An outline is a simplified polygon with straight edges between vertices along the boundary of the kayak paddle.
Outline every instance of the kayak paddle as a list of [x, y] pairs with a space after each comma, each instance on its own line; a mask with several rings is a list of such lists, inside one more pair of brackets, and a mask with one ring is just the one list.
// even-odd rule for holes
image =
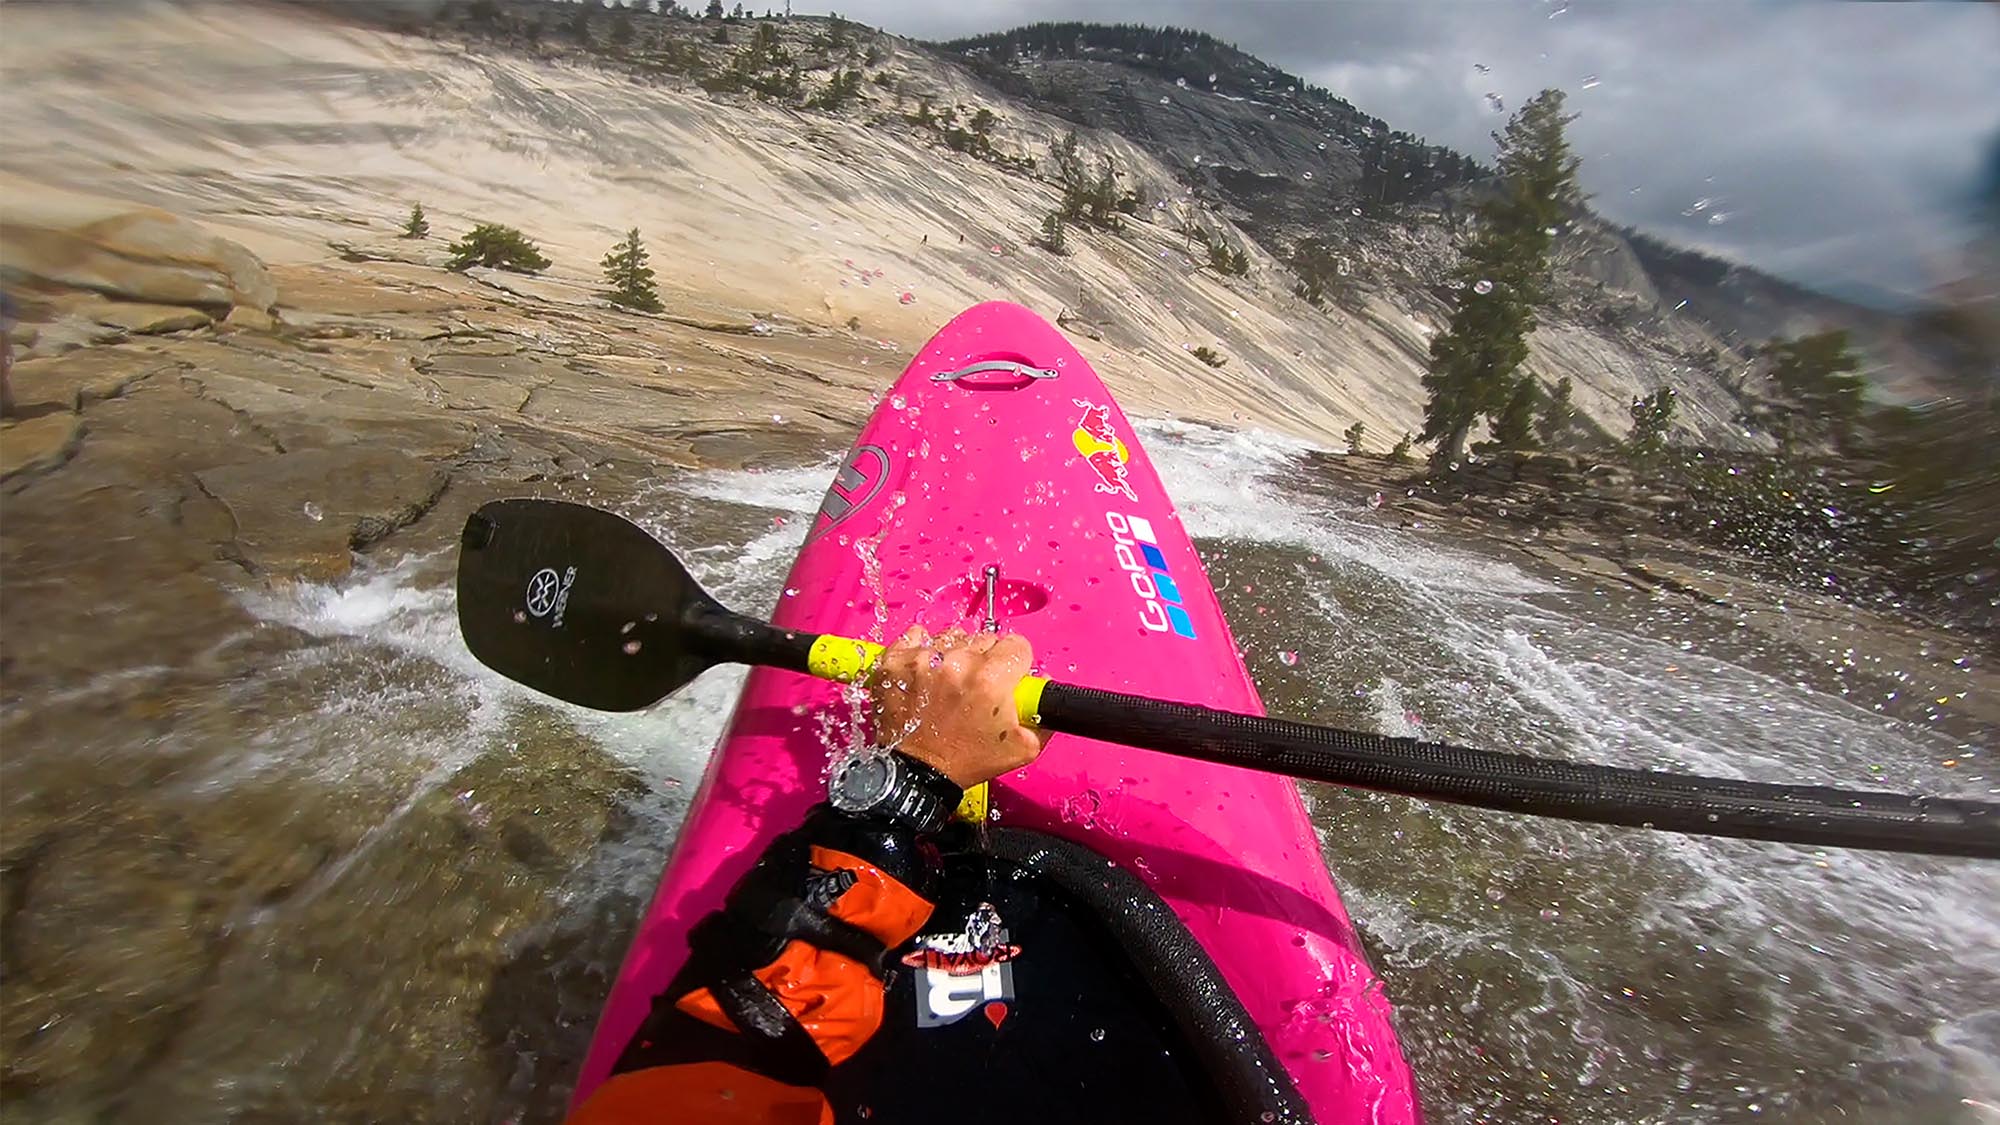
[[[1757, 782], [1546, 759], [1317, 726], [1026, 677], [1014, 693], [1021, 720], [1041, 728], [1206, 761], [1416, 797], [1565, 819], [1761, 840], [2000, 859], [2000, 805], [1969, 800]], [[511, 679], [564, 701], [600, 710], [627, 711], [649, 707], [718, 663], [766, 665], [846, 683], [864, 677], [884, 648], [869, 641], [783, 630], [727, 609], [705, 592], [666, 545], [621, 516], [588, 506], [539, 498], [490, 501], [467, 519], [458, 574], [458, 613], [467, 646], [481, 662]]]

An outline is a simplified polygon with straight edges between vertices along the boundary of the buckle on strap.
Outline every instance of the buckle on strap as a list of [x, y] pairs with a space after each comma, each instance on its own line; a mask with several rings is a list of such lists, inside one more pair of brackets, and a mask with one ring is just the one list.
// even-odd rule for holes
[[735, 1024], [743, 1036], [758, 1070], [775, 1079], [792, 1085], [815, 1086], [823, 1081], [831, 1064], [817, 1043], [765, 984], [746, 974], [709, 985], [709, 990], [723, 1013]]

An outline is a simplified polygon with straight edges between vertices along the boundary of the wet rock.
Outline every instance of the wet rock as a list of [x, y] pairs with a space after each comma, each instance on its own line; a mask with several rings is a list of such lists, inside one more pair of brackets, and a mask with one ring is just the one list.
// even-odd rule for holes
[[[634, 830], [625, 805], [644, 788], [627, 767], [584, 741], [548, 711], [519, 712], [458, 770], [424, 780], [401, 804], [376, 810], [380, 825], [279, 900], [230, 946], [215, 973], [235, 983], [210, 994], [190, 1019], [170, 1067], [158, 1067], [136, 1083], [138, 1096], [174, 1103], [188, 1119], [493, 1120], [504, 1117], [492, 1106], [519, 1064], [521, 1050], [546, 1051], [551, 1043], [512, 1044], [508, 1032], [525, 1024], [568, 1027], [569, 1056], [541, 1066], [546, 1083], [567, 1081], [626, 932], [617, 926], [582, 935], [565, 922], [572, 888], [592, 877], [588, 856]], [[313, 815], [329, 815], [343, 798], [317, 787], [302, 786], [302, 802]], [[586, 986], [553, 989], [558, 979], [583, 979]], [[428, 1060], [420, 1075], [409, 1067], [415, 1057]], [[538, 966], [531, 979], [515, 966]]]
[[67, 1080], [60, 1104], [71, 1111], [104, 1109], [121, 1101], [125, 1083], [173, 1042], [222, 950], [216, 899], [208, 888], [213, 873], [194, 855], [177, 823], [142, 811], [99, 806], [87, 816], [59, 824], [6, 860], [8, 1002], [0, 1012], [7, 1084], [18, 1091]]
[[277, 292], [261, 261], [241, 245], [211, 233], [195, 223], [162, 210], [136, 209], [38, 191], [10, 195], [7, 215], [0, 222], [0, 271], [44, 284], [91, 291], [129, 301], [223, 309], [239, 304], [267, 310], [276, 302]]
[[290, 452], [196, 473], [202, 491], [226, 509], [235, 527], [234, 541], [247, 563], [263, 576], [326, 579], [346, 573], [351, 565], [351, 551], [368, 547], [419, 518], [435, 504], [450, 481], [450, 471], [395, 450], [351, 447]]
[[1714, 574], [1698, 572], [1690, 568], [1655, 558], [1642, 558], [1623, 562], [1623, 569], [1646, 585], [1687, 596], [1715, 606], [1730, 606], [1741, 600], [1739, 585]]

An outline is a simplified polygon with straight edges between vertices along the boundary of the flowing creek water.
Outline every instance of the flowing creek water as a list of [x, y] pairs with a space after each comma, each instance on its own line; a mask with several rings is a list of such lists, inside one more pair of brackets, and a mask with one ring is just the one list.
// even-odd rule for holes
[[[203, 783], [218, 802], [275, 774], [350, 793], [367, 827], [280, 902], [245, 911], [231, 926], [237, 953], [209, 983], [202, 1020], [236, 1025], [209, 1053], [168, 1060], [203, 1079], [189, 1121], [269, 1102], [268, 1091], [311, 1069], [297, 1106], [346, 1083], [431, 1084], [426, 1103], [450, 1106], [466, 1073], [489, 1074], [504, 1091], [464, 1096], [507, 1121], [554, 1115], [597, 1008], [743, 678], [720, 668], [650, 712], [606, 716], [551, 704], [480, 669], [456, 637], [448, 551], [381, 562], [341, 583], [245, 596], [260, 619], [305, 635], [265, 676], [233, 685], [242, 752]], [[1383, 974], [1430, 1118], [1437, 1121], [1980, 1120], [2000, 1087], [2000, 875], [1990, 865], [1683, 837], [1559, 823], [1316, 787], [1308, 791], [1327, 860]], [[1825, 781], [1981, 797], [1994, 792], [1989, 767], [1964, 737], [1888, 716], [1688, 611], [1572, 576], [1528, 571], [1421, 530], [1390, 528], [1362, 497], [1312, 485], [1304, 446], [1265, 435], [1150, 422], [1141, 432], [1204, 555], [1247, 658], [1273, 713], [1475, 745], [1773, 780]], [[488, 821], [508, 798], [509, 770], [590, 772], [603, 759], [613, 814], [568, 844], [588, 860], [561, 881], [559, 909], [498, 982], [482, 982], [487, 1043], [418, 1040], [431, 1059], [375, 1048], [343, 1023], [424, 1021], [438, 992], [322, 971], [287, 952], [303, 928], [337, 942], [357, 903], [420, 930], [453, 925], [498, 934], [513, 882], [462, 877], [426, 898], [432, 875], [398, 862], [412, 810], [455, 809], [470, 850], [489, 828], [526, 863], [548, 844]], [[609, 502], [661, 535], [727, 604], [768, 611], [834, 465], [828, 460], [791, 467], [681, 473]], [[323, 1026], [274, 1032], [288, 1011], [314, 1013]], [[484, 1052], [504, 1061], [467, 1071], [444, 1062]], [[531, 815], [561, 826], [565, 810], [534, 805]]]

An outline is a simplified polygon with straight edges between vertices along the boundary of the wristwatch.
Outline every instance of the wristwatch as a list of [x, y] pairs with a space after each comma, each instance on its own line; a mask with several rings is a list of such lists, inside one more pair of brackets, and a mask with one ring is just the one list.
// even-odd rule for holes
[[879, 752], [856, 754], [838, 768], [829, 783], [829, 805], [846, 815], [884, 818], [921, 834], [934, 832], [944, 827], [963, 797], [963, 790], [932, 766], [899, 751]]

